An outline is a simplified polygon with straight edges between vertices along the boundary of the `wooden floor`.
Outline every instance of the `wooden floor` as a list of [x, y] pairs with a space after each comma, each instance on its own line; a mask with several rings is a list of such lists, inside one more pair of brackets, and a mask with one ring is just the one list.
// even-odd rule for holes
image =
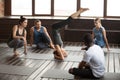
[[[13, 75], [5, 74], [0, 74], [0, 80], [62, 80], [60, 79], [53, 79], [41, 78], [41, 75], [47, 71], [49, 69], [58, 69], [67, 70], [71, 67], [78, 67], [76, 66], [80, 63], [78, 62], [66, 61], [50, 60], [39, 60], [31, 59], [15, 58], [9, 58], [11, 57], [6, 54], [12, 54], [12, 49], [7, 47], [7, 45], [3, 43], [0, 43], [0, 64], [12, 65], [23, 66], [32, 67], [37, 69], [30, 75], [28, 76]], [[120, 73], [120, 53], [105, 53], [105, 58], [106, 62], [105, 67], [106, 65], [106, 72], [119, 73]], [[67, 50], [68, 54], [71, 55], [84, 56], [80, 54], [84, 53], [82, 52], [84, 51], [74, 49], [74, 47], [79, 47], [81, 46], [81, 44], [77, 42], [65, 42], [64, 45], [64, 47], [73, 47], [73, 48]], [[30, 48], [29, 46], [28, 51], [28, 55], [29, 53], [30, 52], [36, 54], [49, 54], [51, 53], [52, 55], [53, 50], [51, 49], [44, 50], [40, 50], [35, 48]], [[120, 49], [119, 46], [120, 45], [116, 45], [110, 44], [111, 48]], [[23, 53], [23, 48], [17, 50], [20, 52], [20, 56], [25, 56], [21, 53]]]

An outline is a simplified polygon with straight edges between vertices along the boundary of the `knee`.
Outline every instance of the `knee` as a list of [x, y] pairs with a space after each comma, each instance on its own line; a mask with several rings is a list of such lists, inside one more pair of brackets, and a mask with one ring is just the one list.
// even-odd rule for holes
[[73, 73], [73, 68], [71, 68], [67, 71], [71, 74]]
[[13, 48], [13, 44], [7, 43], [8, 47]]
[[21, 39], [14, 39], [14, 40], [17, 44], [20, 40]]
[[25, 45], [27, 45], [27, 42], [22, 43]]

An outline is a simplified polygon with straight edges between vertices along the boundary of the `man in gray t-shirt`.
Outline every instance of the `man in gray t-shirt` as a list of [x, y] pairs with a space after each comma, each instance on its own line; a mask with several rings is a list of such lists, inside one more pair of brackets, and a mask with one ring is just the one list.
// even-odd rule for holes
[[84, 37], [84, 43], [86, 46], [86, 48], [83, 48], [87, 51], [86, 52], [84, 55], [83, 59], [80, 63], [78, 67], [79, 68], [71, 68], [69, 69], [69, 73], [75, 75], [75, 76], [79, 76], [85, 78], [99, 78], [103, 77], [103, 76], [105, 72], [105, 63], [104, 65], [105, 61], [104, 53], [102, 49], [102, 48], [97, 45], [94, 44], [93, 41], [91, 34], [86, 34]]

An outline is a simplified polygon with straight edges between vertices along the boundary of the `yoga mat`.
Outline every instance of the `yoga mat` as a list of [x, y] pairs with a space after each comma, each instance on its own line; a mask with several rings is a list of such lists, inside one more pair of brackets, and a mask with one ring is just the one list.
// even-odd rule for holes
[[67, 70], [65, 70], [53, 69], [49, 70], [51, 69], [48, 70], [40, 77], [45, 78], [53, 78], [57, 79], [55, 78], [60, 79], [69, 79], [73, 80], [74, 78], [75, 77], [71, 74], [69, 74]]
[[65, 46], [64, 49], [67, 50], [76, 51], [80, 51], [82, 47], [70, 46]]
[[35, 72], [35, 68], [32, 68], [24, 66], [18, 66], [6, 65], [0, 64], [0, 73], [8, 74], [21, 75], [30, 75], [34, 70]]
[[[54, 57], [54, 55], [52, 54], [35, 54], [29, 53], [31, 54], [27, 54], [26, 56], [20, 56], [21, 58], [32, 59], [37, 59], [40, 60], [38, 59], [49, 60], [55, 60]], [[64, 60], [61, 61], [71, 61], [80, 62], [81, 61], [83, 56], [81, 56], [83, 55], [79, 56], [75, 55], [77, 56], [73, 55], [75, 56], [69, 55], [67, 57], [66, 56]]]
[[[63, 48], [66, 50], [71, 51], [81, 51], [81, 49], [82, 47], [71, 46], [67, 46]], [[120, 48], [110, 48], [110, 51], [107, 50], [107, 48], [103, 48], [104, 52], [107, 53], [120, 53]]]
[[[49, 70], [51, 69], [48, 70], [40, 77], [45, 78], [59, 79], [67, 79], [74, 80], [74, 76], [68, 73], [69, 72], [65, 70], [53, 69]], [[105, 73], [104, 77], [103, 77], [100, 79], [95, 79], [83, 78], [79, 78], [79, 80], [120, 80], [120, 73], [112, 73], [106, 72], [108, 73]], [[78, 80], [78, 79], [77, 78], [77, 80]]]
[[28, 53], [28, 54], [24, 56], [20, 56], [21, 58], [32, 59], [39, 59], [52, 60], [54, 59], [54, 55], [52, 54], [38, 54]]
[[103, 51], [106, 53], [120, 53], [120, 48], [110, 48], [110, 51], [107, 50], [107, 48], [103, 48]]
[[105, 73], [104, 77], [99, 80], [120, 80], [120, 73], [112, 73], [106, 72], [108, 73]]
[[63, 60], [66, 61], [72, 61], [77, 62], [81, 62], [81, 61], [83, 58], [82, 54], [81, 56], [79, 56], [75, 55], [77, 56], [73, 55], [75, 56], [70, 55], [69, 57], [69, 55]]

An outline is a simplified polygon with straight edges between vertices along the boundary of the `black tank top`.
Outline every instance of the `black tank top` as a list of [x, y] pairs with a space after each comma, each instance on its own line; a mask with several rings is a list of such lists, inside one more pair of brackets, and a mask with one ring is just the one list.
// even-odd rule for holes
[[[23, 29], [23, 33], [21, 34], [19, 34], [19, 25], [16, 32], [16, 36], [24, 36], [25, 30], [26, 29]], [[8, 39], [7, 43], [13, 40], [13, 30], [9, 38]]]
[[19, 25], [18, 28], [16, 32], [16, 36], [24, 36], [25, 29], [23, 29], [23, 33], [21, 34], [19, 34]]

